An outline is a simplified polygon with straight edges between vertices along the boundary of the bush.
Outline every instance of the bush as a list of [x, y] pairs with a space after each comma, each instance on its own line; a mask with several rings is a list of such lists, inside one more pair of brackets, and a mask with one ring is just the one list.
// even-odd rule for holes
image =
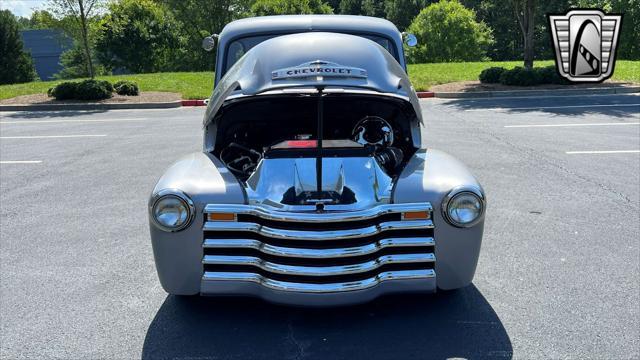
[[570, 84], [570, 82], [558, 74], [555, 66], [549, 66], [541, 68], [534, 68], [537, 74], [539, 84]]
[[82, 100], [100, 100], [112, 97], [112, 93], [114, 89], [113, 85], [107, 81], [103, 80], [85, 80], [81, 82], [63, 82], [48, 90], [47, 92], [48, 96], [53, 97], [59, 100], [77, 99]]
[[85, 100], [100, 100], [112, 97], [113, 88], [110, 83], [106, 81], [90, 80], [84, 80], [77, 85], [76, 99]]
[[521, 67], [516, 67], [501, 74], [500, 79], [500, 83], [505, 85], [522, 86], [530, 86], [539, 84], [538, 75], [536, 71], [532, 69], [528, 69]]
[[410, 62], [414, 63], [435, 62], [447, 62], [480, 61], [485, 60], [487, 48], [494, 42], [491, 29], [485, 23], [476, 21], [476, 12], [465, 7], [459, 2], [455, 0], [442, 0], [437, 3], [432, 4], [422, 10], [416, 17], [406, 31], [415, 34], [418, 39], [418, 46], [406, 50]]
[[55, 98], [56, 100], [60, 100], [75, 99], [77, 91], [78, 86], [78, 82], [63, 82], [48, 90], [48, 95]]
[[502, 67], [491, 67], [486, 69], [485, 69], [480, 73], [479, 78], [480, 82], [483, 83], [499, 83], [501, 75], [506, 71], [506, 69]]
[[137, 96], [139, 93], [139, 89], [136, 83], [130, 81], [122, 80], [120, 81], [119, 81], [114, 84], [114, 88], [117, 94], [121, 95], [130, 96]]
[[482, 83], [496, 83], [492, 81], [497, 72], [500, 72], [499, 79], [499, 83], [506, 85], [521, 86], [530, 86], [544, 84], [569, 84], [571, 83], [559, 75], [556, 70], [555, 66], [549, 66], [541, 68], [528, 69], [521, 67], [516, 67], [510, 70], [506, 70], [501, 68], [490, 68], [482, 71], [479, 78]]

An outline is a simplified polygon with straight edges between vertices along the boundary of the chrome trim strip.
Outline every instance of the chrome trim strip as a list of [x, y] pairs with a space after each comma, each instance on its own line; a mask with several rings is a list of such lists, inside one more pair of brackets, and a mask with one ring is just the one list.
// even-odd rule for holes
[[263, 260], [257, 257], [247, 256], [204, 255], [203, 264], [212, 265], [236, 265], [253, 266], [269, 272], [281, 274], [307, 276], [322, 276], [345, 275], [366, 272], [375, 270], [386, 264], [435, 262], [435, 257], [433, 253], [424, 253], [422, 254], [394, 254], [381, 256], [374, 260], [367, 261], [362, 263], [336, 266], [328, 266], [324, 267], [314, 266], [301, 266], [280, 264]]
[[436, 277], [435, 271], [430, 269], [423, 270], [411, 270], [383, 272], [371, 278], [357, 281], [353, 281], [342, 283], [316, 284], [314, 283], [299, 283], [287, 282], [270, 279], [254, 273], [226, 272], [205, 272], [202, 279], [204, 281], [244, 281], [256, 283], [268, 288], [275, 290], [295, 292], [321, 293], [340, 292], [363, 290], [374, 287], [383, 282], [394, 280], [425, 280], [432, 279]]
[[204, 248], [227, 249], [252, 249], [260, 251], [262, 253], [277, 256], [299, 258], [314, 258], [318, 259], [331, 258], [340, 258], [372, 254], [384, 248], [431, 246], [435, 246], [435, 240], [431, 237], [413, 237], [411, 238], [386, 238], [373, 243], [355, 247], [321, 249], [293, 248], [276, 246], [264, 243], [258, 240], [248, 239], [205, 239], [203, 246]]
[[428, 229], [433, 227], [433, 222], [430, 220], [414, 220], [410, 221], [394, 221], [386, 222], [362, 228], [340, 230], [320, 231], [309, 231], [297, 230], [277, 229], [261, 225], [256, 223], [242, 222], [205, 222], [203, 229], [205, 231], [246, 231], [273, 238], [284, 239], [315, 240], [348, 239], [365, 237], [375, 235], [385, 231], [394, 230]]
[[312, 210], [297, 212], [291, 212], [281, 211], [277, 208], [265, 205], [247, 205], [225, 204], [207, 204], [203, 212], [208, 213], [218, 212], [235, 213], [245, 215], [251, 215], [265, 219], [277, 221], [302, 222], [333, 222], [352, 221], [373, 219], [382, 215], [393, 213], [397, 213], [419, 211], [425, 211], [432, 212], [432, 207], [430, 203], [411, 203], [409, 204], [386, 204], [365, 210], [349, 211], [331, 211], [329, 206], [325, 207], [325, 212], [319, 213], [315, 211], [315, 206]]

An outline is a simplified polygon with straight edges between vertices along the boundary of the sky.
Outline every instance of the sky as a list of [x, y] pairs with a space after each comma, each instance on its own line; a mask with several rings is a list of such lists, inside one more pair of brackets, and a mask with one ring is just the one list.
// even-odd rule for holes
[[34, 10], [38, 10], [45, 2], [47, 0], [0, 0], [0, 9], [4, 10], [7, 9], [17, 16], [28, 17], [32, 14]]

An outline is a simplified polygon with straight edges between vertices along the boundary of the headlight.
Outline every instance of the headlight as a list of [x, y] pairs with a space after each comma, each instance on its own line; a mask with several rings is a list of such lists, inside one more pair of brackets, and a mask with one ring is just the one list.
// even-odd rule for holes
[[161, 191], [152, 197], [150, 212], [150, 216], [158, 227], [163, 230], [173, 232], [181, 230], [187, 227], [190, 223], [195, 213], [193, 203], [190, 198], [178, 190], [169, 189]]
[[443, 203], [443, 211], [445, 219], [454, 226], [461, 227], [469, 227], [475, 225], [481, 218], [484, 212], [485, 202], [484, 197], [480, 191], [476, 189], [454, 189], [445, 199]]

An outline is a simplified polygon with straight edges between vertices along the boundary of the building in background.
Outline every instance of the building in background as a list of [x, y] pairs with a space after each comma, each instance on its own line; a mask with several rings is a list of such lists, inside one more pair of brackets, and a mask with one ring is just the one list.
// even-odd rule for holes
[[20, 32], [24, 43], [24, 49], [30, 53], [34, 61], [35, 68], [38, 75], [41, 80], [49, 80], [53, 79], [53, 75], [62, 70], [62, 66], [60, 63], [60, 57], [63, 52], [71, 48], [73, 42], [69, 38], [63, 35], [62, 30], [44, 29], [42, 30], [25, 30]]

